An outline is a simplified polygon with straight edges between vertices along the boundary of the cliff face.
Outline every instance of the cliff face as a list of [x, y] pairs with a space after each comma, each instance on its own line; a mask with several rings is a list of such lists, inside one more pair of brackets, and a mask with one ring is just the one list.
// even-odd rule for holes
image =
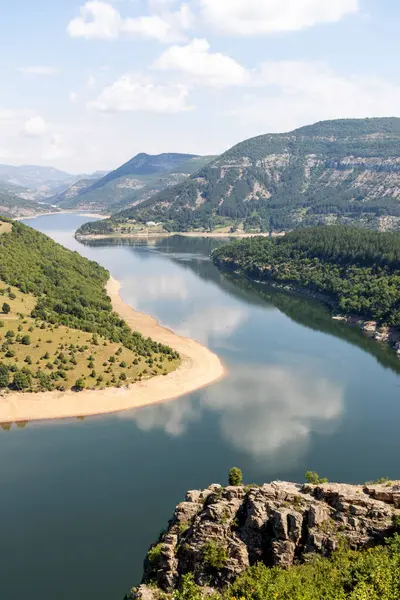
[[274, 482], [258, 487], [222, 487], [216, 484], [203, 491], [187, 492], [185, 501], [178, 505], [165, 533], [147, 555], [142, 586], [132, 590], [126, 599], [131, 600], [140, 598], [150, 600], [159, 596], [160, 590], [171, 593], [178, 588], [182, 575], [192, 572], [197, 585], [218, 589], [230, 583], [249, 566], [259, 562], [272, 566], [288, 567], [296, 561], [306, 561], [311, 552], [329, 556], [344, 538], [352, 549], [359, 549], [382, 543], [384, 539], [394, 533], [394, 522], [400, 515], [400, 482], [360, 486], [342, 484], [300, 485], [284, 482]]
[[355, 223], [382, 230], [400, 229], [400, 119], [360, 119], [328, 121], [302, 128], [286, 134], [268, 134], [247, 140], [233, 147], [179, 185], [161, 192], [138, 207], [121, 213], [117, 218], [162, 221], [172, 230], [178, 231], [199, 227], [209, 228], [227, 224], [242, 225], [249, 231], [270, 230], [278, 231], [296, 228], [301, 225], [338, 222]]

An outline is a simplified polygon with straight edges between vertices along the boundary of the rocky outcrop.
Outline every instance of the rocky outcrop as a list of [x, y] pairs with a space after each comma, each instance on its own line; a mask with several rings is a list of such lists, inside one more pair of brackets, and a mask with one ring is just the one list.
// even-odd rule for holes
[[160, 592], [171, 592], [176, 589], [183, 574], [192, 573], [197, 584], [218, 589], [231, 582], [250, 565], [262, 561], [268, 566], [289, 567], [295, 561], [305, 561], [314, 552], [328, 557], [344, 538], [351, 548], [358, 549], [379, 544], [394, 532], [394, 524], [400, 517], [400, 482], [390, 482], [360, 486], [343, 484], [302, 485], [277, 481], [257, 487], [225, 487], [215, 484], [204, 491], [188, 491], [184, 502], [178, 505], [165, 533], [147, 555], [142, 585], [131, 592], [126, 598], [150, 600], [159, 596]]

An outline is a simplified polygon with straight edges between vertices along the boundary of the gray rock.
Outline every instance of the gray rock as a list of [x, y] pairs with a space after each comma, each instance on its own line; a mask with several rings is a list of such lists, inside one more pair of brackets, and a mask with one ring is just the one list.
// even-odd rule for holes
[[[242, 486], [223, 488], [216, 483], [205, 490], [193, 490], [187, 493], [185, 502], [178, 505], [165, 533], [161, 539], [161, 551], [156, 571], [146, 569], [142, 584], [154, 582], [165, 592], [173, 592], [178, 586], [182, 575], [192, 572], [198, 585], [219, 588], [231, 582], [250, 565], [262, 560], [268, 565], [290, 566], [296, 560], [305, 560], [310, 553], [318, 553], [328, 557], [337, 547], [343, 537], [353, 549], [380, 543], [393, 532], [393, 515], [400, 515], [400, 491], [399, 482], [381, 485], [357, 486], [344, 484], [300, 485], [288, 482], [276, 481], [249, 489]], [[142, 585], [133, 592], [132, 600], [155, 600], [153, 589]], [[205, 553], [210, 544], [219, 551], [224, 560], [218, 565], [208, 564]]]

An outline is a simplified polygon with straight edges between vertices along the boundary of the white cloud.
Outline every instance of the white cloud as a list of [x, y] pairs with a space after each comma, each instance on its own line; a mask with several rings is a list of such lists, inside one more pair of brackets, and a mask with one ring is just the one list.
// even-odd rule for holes
[[242, 36], [261, 35], [300, 30], [311, 27], [320, 23], [336, 22], [348, 15], [357, 13], [359, 9], [359, 0], [210, 0], [199, 0], [203, 19], [214, 28], [224, 33]]
[[19, 71], [27, 74], [36, 75], [41, 75], [48, 76], [53, 75], [59, 72], [59, 69], [55, 67], [41, 65], [37, 65], [35, 66], [28, 66], [19, 68]]
[[104, 112], [119, 112], [138, 111], [158, 113], [176, 113], [191, 109], [186, 103], [189, 93], [187, 88], [182, 85], [158, 85], [153, 83], [151, 79], [139, 75], [131, 74], [125, 74], [103, 90], [96, 100], [88, 103], [89, 108]]
[[68, 24], [67, 31], [71, 37], [82, 37], [88, 39], [116, 39], [120, 32], [120, 28], [121, 18], [118, 12], [109, 4], [105, 2], [96, 0], [88, 2], [80, 8], [80, 17], [75, 18]]
[[379, 116], [392, 116], [398, 113], [400, 102], [400, 86], [386, 80], [374, 77], [344, 76], [333, 71], [326, 65], [318, 62], [312, 63], [297, 61], [264, 62], [253, 79], [253, 86], [268, 87], [268, 93], [254, 92], [241, 99], [240, 105], [229, 113], [247, 123], [252, 122], [262, 126], [263, 131], [287, 131], [301, 125], [323, 120], [343, 117], [356, 118]]
[[47, 132], [48, 128], [46, 123], [44, 119], [40, 116], [35, 116], [37, 117], [32, 117], [26, 120], [23, 127], [21, 134], [30, 137], [40, 137], [44, 136]]
[[79, 97], [77, 93], [75, 92], [70, 92], [69, 95], [69, 100], [72, 104], [73, 103], [77, 102]]
[[190, 43], [184, 46], [173, 46], [169, 48], [154, 62], [154, 69], [169, 71], [175, 71], [186, 76], [192, 81], [200, 84], [218, 87], [222, 87], [232, 85], [242, 85], [250, 81], [250, 75], [245, 68], [233, 59], [221, 53], [214, 53], [210, 51], [210, 46], [207, 40], [203, 39], [193, 39]]
[[0, 120], [8, 121], [12, 119], [16, 116], [16, 111], [9, 109], [1, 108], [0, 106]]
[[156, 9], [162, 12], [133, 18], [123, 18], [120, 14], [111, 4], [97, 0], [87, 2], [80, 9], [80, 16], [70, 21], [67, 30], [71, 37], [82, 37], [88, 39], [106, 39], [110, 40], [117, 39], [122, 34], [130, 35], [147, 39], [154, 39], [163, 42], [171, 42], [183, 40], [182, 30], [191, 26], [192, 20], [191, 11], [185, 3], [175, 12], [168, 11], [169, 4], [157, 5]]
[[90, 76], [89, 76], [86, 82], [87, 87], [92, 87], [96, 84], [96, 80], [94, 76], [92, 75]]

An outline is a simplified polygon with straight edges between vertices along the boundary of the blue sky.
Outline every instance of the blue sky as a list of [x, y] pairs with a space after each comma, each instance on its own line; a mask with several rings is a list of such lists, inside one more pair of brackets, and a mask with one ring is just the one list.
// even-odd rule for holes
[[245, 138], [269, 132], [285, 131], [326, 118], [399, 115], [400, 99], [399, 49], [400, 3], [396, 0], [133, 0], [88, 1], [15, 0], [6, 7], [0, 7], [1, 70], [0, 105], [0, 162], [14, 164], [47, 164], [78, 173], [114, 168], [138, 152], [180, 151], [205, 154], [218, 153]]

